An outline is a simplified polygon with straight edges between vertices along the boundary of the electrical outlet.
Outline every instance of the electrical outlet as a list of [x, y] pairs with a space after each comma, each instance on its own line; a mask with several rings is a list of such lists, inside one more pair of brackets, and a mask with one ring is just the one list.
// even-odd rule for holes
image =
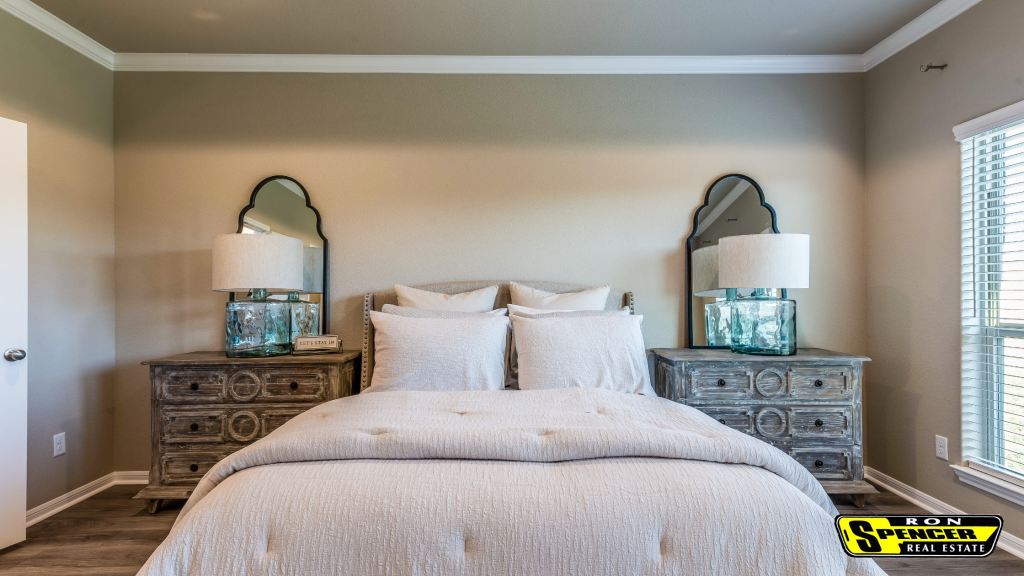
[[54, 457], [65, 454], [66, 449], [65, 442], [65, 433], [63, 432], [53, 436], [53, 452]]
[[946, 437], [936, 435], [935, 440], [936, 457], [942, 459], [948, 461], [948, 441]]

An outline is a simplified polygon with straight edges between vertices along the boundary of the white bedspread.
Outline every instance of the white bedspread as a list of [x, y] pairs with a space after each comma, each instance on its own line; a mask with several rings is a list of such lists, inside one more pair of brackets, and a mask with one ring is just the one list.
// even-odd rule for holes
[[643, 574], [831, 575], [884, 573], [870, 560], [848, 558], [841, 549], [832, 519], [835, 509], [814, 477], [784, 453], [724, 426], [696, 410], [666, 400], [592, 389], [492, 392], [379, 392], [333, 401], [298, 416], [262, 440], [224, 459], [202, 479], [169, 535], [141, 570], [141, 575], [312, 574], [362, 575]]

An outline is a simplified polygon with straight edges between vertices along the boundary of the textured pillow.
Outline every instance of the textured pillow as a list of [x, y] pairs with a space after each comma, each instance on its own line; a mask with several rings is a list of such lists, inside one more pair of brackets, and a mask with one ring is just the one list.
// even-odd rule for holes
[[493, 310], [495, 301], [498, 291], [498, 285], [467, 292], [451, 295], [427, 291], [400, 285], [394, 285], [400, 307], [433, 310], [439, 310], [469, 312], [485, 312]]
[[511, 317], [518, 355], [518, 382], [520, 390], [529, 390], [576, 387], [607, 389], [622, 392], [655, 396], [648, 374], [648, 368], [640, 325], [642, 316], [599, 316], [568, 318], [546, 318], [534, 319], [517, 316]]
[[448, 319], [487, 316], [503, 316], [508, 312], [506, 308], [497, 309], [486, 312], [465, 312], [442, 310], [429, 310], [403, 307], [390, 304], [385, 304], [382, 308], [383, 313], [416, 318], [444, 318]]
[[610, 286], [606, 285], [597, 288], [571, 293], [558, 294], [532, 288], [510, 281], [510, 292], [512, 304], [539, 309], [552, 310], [604, 310], [610, 291]]
[[[383, 313], [415, 318], [430, 318], [449, 319], [475, 317], [500, 316], [505, 316], [507, 309], [503, 308], [485, 312], [464, 312], [440, 310], [427, 310], [397, 306], [390, 304], [385, 304], [382, 308]], [[513, 378], [511, 361], [513, 352], [511, 330], [510, 323], [507, 328], [504, 367], [505, 388], [513, 388], [515, 383]]]
[[509, 314], [529, 318], [563, 318], [580, 317], [603, 316], [625, 316], [630, 315], [630, 311], [628, 307], [624, 307], [619, 310], [543, 310], [512, 305], [509, 305]]
[[509, 320], [504, 316], [487, 316], [445, 319], [437, 318], [412, 318], [372, 311], [370, 315], [375, 331], [375, 363], [372, 382], [367, 391], [412, 390], [429, 391], [502, 390], [505, 386], [505, 354]]

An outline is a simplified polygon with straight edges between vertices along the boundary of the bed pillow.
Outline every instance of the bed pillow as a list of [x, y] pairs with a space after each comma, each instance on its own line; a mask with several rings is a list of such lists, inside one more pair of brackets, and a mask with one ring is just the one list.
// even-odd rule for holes
[[[565, 317], [588, 316], [607, 316], [630, 315], [629, 307], [624, 307], [620, 310], [545, 310], [509, 304], [508, 309], [509, 315], [528, 317], [532, 318], [541, 317]], [[514, 334], [510, 335], [507, 387], [511, 389], [519, 389], [518, 382], [518, 355], [516, 349]]]
[[465, 312], [442, 310], [427, 310], [423, 309], [402, 307], [391, 304], [385, 304], [382, 308], [383, 313], [416, 318], [447, 318], [445, 319], [487, 316], [504, 316], [507, 312], [506, 308], [497, 309], [486, 312]]
[[610, 291], [610, 286], [606, 285], [596, 288], [578, 292], [557, 294], [533, 288], [510, 281], [511, 303], [515, 305], [548, 310], [604, 310]]
[[491, 315], [463, 318], [413, 318], [378, 312], [370, 312], [374, 328], [375, 362], [372, 382], [367, 391], [413, 390], [432, 391], [500, 390], [505, 388], [506, 339], [509, 323], [508, 317]]
[[607, 389], [622, 392], [655, 396], [648, 374], [648, 368], [641, 328], [642, 316], [597, 316], [564, 318], [527, 318], [515, 315], [511, 317], [518, 356], [518, 382], [520, 390], [530, 390], [577, 387]]
[[398, 298], [399, 306], [409, 308], [466, 312], [487, 312], [493, 310], [495, 301], [498, 291], [498, 286], [492, 286], [472, 291], [452, 295], [422, 290], [401, 285], [395, 285], [394, 289]]
[[625, 316], [630, 315], [630, 311], [628, 307], [624, 307], [620, 310], [543, 310], [512, 305], [509, 305], [509, 314], [529, 318], [555, 318], [605, 316]]

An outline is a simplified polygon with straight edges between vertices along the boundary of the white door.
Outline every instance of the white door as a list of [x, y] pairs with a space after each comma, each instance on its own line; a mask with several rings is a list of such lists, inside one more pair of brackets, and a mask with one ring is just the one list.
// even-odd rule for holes
[[27, 405], [27, 242], [27, 125], [0, 117], [0, 303], [0, 351], [4, 355], [0, 362], [0, 549], [24, 540], [26, 532]]

